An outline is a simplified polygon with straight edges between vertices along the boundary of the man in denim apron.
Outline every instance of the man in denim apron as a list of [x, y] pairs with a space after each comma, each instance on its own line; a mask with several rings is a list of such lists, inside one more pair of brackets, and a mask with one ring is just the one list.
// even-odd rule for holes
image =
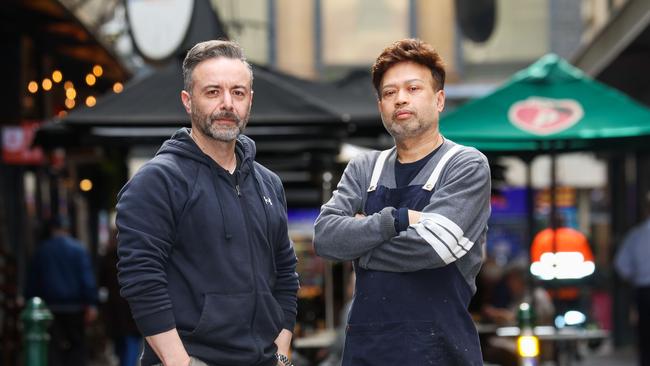
[[373, 65], [372, 74], [384, 126], [395, 139], [395, 147], [382, 152], [375, 151], [357, 157], [349, 163], [330, 201], [323, 206], [315, 227], [315, 249], [318, 254], [331, 260], [353, 260], [357, 279], [355, 295], [349, 317], [342, 365], [482, 365], [482, 360], [477, 332], [467, 308], [475, 289], [475, 279], [480, 267], [490, 211], [490, 174], [487, 159], [475, 149], [462, 146], [444, 138], [438, 130], [439, 113], [443, 110], [445, 98], [444, 87], [445, 71], [440, 57], [430, 45], [414, 38], [396, 42], [384, 50]]

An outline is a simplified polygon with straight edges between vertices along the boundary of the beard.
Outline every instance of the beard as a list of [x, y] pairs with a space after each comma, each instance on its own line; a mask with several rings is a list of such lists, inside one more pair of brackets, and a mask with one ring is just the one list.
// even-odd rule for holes
[[[206, 136], [219, 141], [228, 142], [235, 140], [243, 131], [247, 125], [248, 117], [248, 113], [242, 118], [233, 112], [229, 111], [221, 111], [210, 114], [205, 114], [195, 108], [193, 103], [192, 105], [191, 110], [191, 119], [199, 130]], [[231, 120], [235, 124], [226, 126], [211, 123], [216, 120]]]
[[401, 140], [418, 136], [431, 128], [432, 123], [419, 118], [417, 112], [412, 111], [413, 115], [407, 120], [401, 121], [397, 121], [395, 113], [389, 117], [381, 115], [383, 125], [389, 133], [394, 139], [399, 141]]

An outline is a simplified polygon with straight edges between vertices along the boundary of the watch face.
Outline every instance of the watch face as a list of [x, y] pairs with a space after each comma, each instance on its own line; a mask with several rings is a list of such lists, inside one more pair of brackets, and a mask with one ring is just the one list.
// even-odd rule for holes
[[182, 44], [191, 22], [194, 4], [193, 0], [126, 0], [127, 18], [134, 43], [138, 50], [145, 58], [156, 61], [162, 60], [173, 55]]

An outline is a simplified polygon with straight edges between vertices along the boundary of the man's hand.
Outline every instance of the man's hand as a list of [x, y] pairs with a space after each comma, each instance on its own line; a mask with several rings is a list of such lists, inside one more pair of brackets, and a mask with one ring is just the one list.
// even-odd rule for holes
[[516, 314], [511, 310], [503, 308], [499, 308], [489, 305], [483, 307], [482, 311], [486, 318], [498, 325], [510, 325], [516, 323]]
[[289, 356], [290, 349], [292, 336], [292, 332], [286, 329], [282, 329], [282, 330], [274, 342], [278, 348], [277, 353], [285, 355], [285, 356]]
[[411, 225], [419, 223], [421, 218], [421, 212], [412, 210], [409, 209], [408, 212], [409, 221], [409, 225]]
[[84, 315], [84, 321], [86, 326], [90, 325], [92, 323], [97, 319], [98, 315], [98, 311], [96, 307], [94, 306], [88, 306], [85, 308]]
[[176, 329], [175, 328], [168, 331], [151, 336], [146, 337], [146, 340], [159, 358], [164, 366], [189, 366], [191, 360], [187, 352], [184, 347]]
[[[417, 211], [408, 209], [408, 213], [409, 221], [409, 225], [417, 224], [420, 221], [422, 212]], [[357, 213], [354, 217], [358, 219], [365, 218], [366, 216], [367, 215], [361, 213]]]

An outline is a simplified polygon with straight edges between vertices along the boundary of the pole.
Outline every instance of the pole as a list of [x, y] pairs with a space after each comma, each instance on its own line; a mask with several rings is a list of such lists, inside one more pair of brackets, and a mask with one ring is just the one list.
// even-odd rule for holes
[[517, 339], [517, 350], [519, 357], [519, 366], [537, 366], [539, 361], [539, 341], [534, 332], [535, 320], [535, 316], [534, 309], [526, 302], [520, 304], [517, 315], [518, 324], [520, 329], [519, 337]]
[[552, 253], [555, 255], [557, 252], [557, 236], [556, 234], [558, 226], [557, 207], [556, 202], [557, 180], [556, 170], [557, 160], [557, 155], [555, 142], [551, 140], [550, 145], [550, 157], [551, 161], [550, 170], [550, 178], [551, 176], [550, 185], [550, 193], [549, 197], [550, 201], [550, 207], [549, 211], [550, 219], [549, 225], [552, 231]]
[[533, 293], [534, 281], [534, 275], [530, 272], [532, 244], [534, 238], [535, 232], [534, 198], [532, 178], [532, 162], [533, 158], [530, 154], [522, 158], [526, 165], [526, 196], [527, 218], [527, 235], [526, 239], [528, 244], [528, 254], [527, 283], [527, 296], [534, 305], [534, 298]]
[[[333, 270], [332, 265], [330, 261], [326, 261], [325, 266], [324, 280], [325, 288], [325, 301], [326, 329], [334, 329], [334, 302], [333, 295], [334, 297]], [[332, 194], [332, 182], [333, 176], [330, 171], [325, 171], [322, 176], [322, 200], [324, 204], [329, 200]]]

